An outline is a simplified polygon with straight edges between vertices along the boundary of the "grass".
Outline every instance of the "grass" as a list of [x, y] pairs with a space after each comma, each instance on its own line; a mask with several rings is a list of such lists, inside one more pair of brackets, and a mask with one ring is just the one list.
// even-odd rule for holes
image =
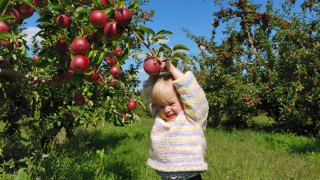
[[[209, 166], [209, 170], [203, 174], [203, 179], [213, 180], [228, 179], [302, 179], [307, 180], [320, 179], [320, 165], [319, 161], [320, 155], [320, 140], [297, 136], [293, 134], [283, 134], [267, 133], [262, 131], [244, 130], [227, 130], [207, 128], [206, 132], [207, 146], [206, 160]], [[124, 179], [136, 180], [146, 179], [157, 180], [159, 178], [154, 171], [145, 165], [149, 154], [149, 148], [150, 142], [149, 135], [152, 125], [152, 119], [145, 118], [131, 127], [115, 127], [111, 124], [106, 123], [105, 126], [100, 126], [96, 128], [78, 128], [75, 139], [55, 149], [46, 157], [40, 166], [45, 169], [37, 175], [43, 179]], [[265, 121], [260, 119], [260, 122]]]

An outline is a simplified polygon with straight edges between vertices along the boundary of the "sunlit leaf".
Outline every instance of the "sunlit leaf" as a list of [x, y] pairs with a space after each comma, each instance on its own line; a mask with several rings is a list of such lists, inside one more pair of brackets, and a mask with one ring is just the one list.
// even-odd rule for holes
[[189, 48], [183, 44], [176, 44], [178, 45], [174, 45], [173, 50], [173, 51], [180, 50], [185, 50], [189, 51]]
[[180, 51], [176, 52], [171, 56], [172, 59], [179, 58], [185, 62], [185, 63], [192, 64], [191, 60], [187, 55], [182, 52], [178, 52]]

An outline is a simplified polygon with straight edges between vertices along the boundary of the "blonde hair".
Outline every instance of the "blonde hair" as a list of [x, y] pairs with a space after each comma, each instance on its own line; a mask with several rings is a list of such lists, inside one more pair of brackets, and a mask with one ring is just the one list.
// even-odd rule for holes
[[166, 104], [167, 102], [169, 93], [173, 93], [172, 92], [173, 89], [174, 93], [177, 93], [174, 87], [173, 86], [173, 80], [174, 80], [171, 74], [165, 73], [159, 76], [153, 87], [151, 94], [151, 101], [152, 105], [159, 105]]

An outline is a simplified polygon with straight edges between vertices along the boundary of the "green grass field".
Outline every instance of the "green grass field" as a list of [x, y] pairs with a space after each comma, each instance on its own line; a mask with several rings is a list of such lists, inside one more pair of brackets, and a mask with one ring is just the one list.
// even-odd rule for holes
[[[248, 130], [227, 130], [207, 128], [206, 132], [207, 144], [207, 149], [206, 160], [209, 166], [209, 170], [203, 174], [203, 179], [213, 180], [230, 179], [298, 179], [311, 180], [320, 179], [320, 144], [317, 140], [304, 137], [299, 137], [292, 134], [274, 134], [265, 132]], [[153, 170], [146, 166], [145, 164], [149, 154], [149, 135], [153, 121], [149, 118], [145, 118], [131, 127], [115, 127], [111, 124], [106, 123], [106, 125], [87, 129], [79, 128], [76, 133], [76, 139], [54, 149], [39, 165], [44, 168], [37, 176], [42, 177], [39, 179], [98, 179], [135, 179], [139, 180], [150, 179], [159, 179]]]

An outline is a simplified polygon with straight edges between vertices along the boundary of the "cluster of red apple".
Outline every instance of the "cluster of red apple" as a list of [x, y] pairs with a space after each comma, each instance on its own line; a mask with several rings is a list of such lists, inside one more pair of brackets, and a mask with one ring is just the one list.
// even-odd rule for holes
[[[11, 28], [9, 27], [11, 26], [20, 25], [23, 21], [23, 20], [32, 16], [35, 10], [27, 5], [22, 3], [10, 8], [5, 12], [7, 16], [8, 15], [12, 15], [14, 18], [7, 21], [0, 21], [0, 32], [9, 32]], [[13, 44], [13, 42], [10, 43], [10, 44], [6, 41], [1, 41], [1, 46], [6, 47]], [[19, 46], [19, 44], [16, 45]], [[33, 0], [35, 1], [37, 0]]]

